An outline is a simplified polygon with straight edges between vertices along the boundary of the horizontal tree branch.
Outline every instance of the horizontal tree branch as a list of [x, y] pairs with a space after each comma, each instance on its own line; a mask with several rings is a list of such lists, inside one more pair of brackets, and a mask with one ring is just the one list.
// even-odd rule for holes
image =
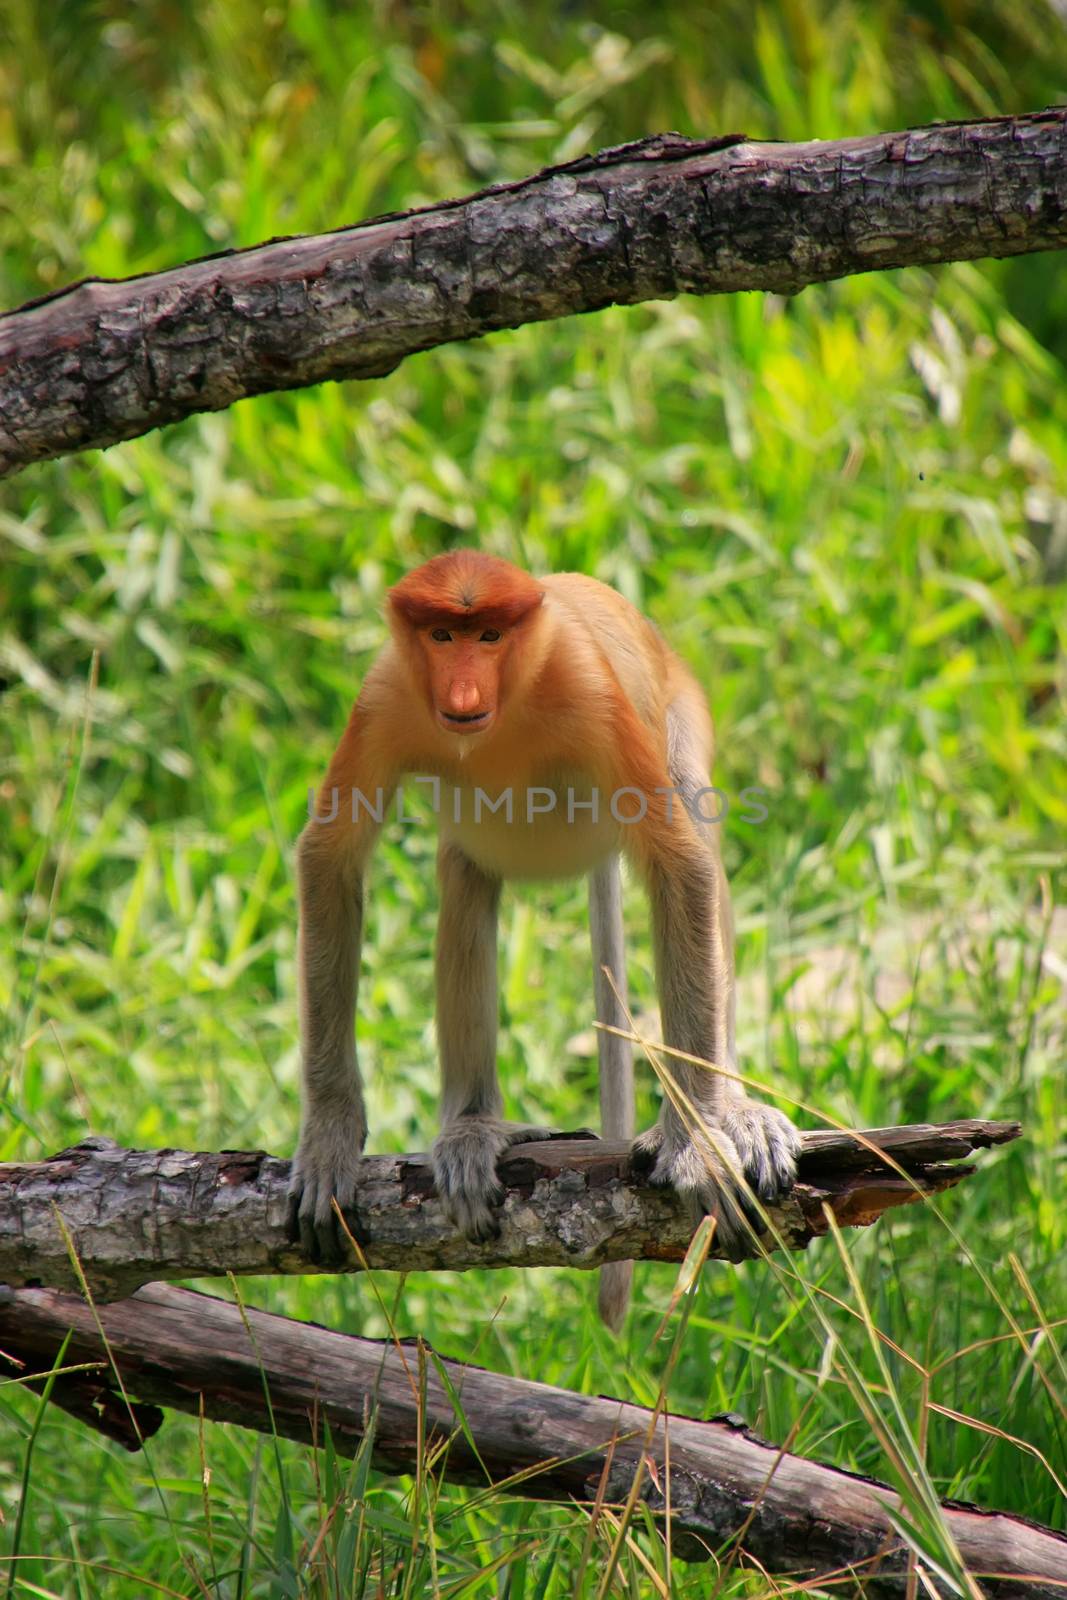
[[[289, 1163], [261, 1152], [196, 1153], [177, 1150], [137, 1151], [92, 1138], [41, 1163], [0, 1165], [0, 1283], [78, 1287], [64, 1227], [96, 1297], [118, 1298], [154, 1279], [317, 1272], [284, 1237]], [[361, 1165], [353, 1228], [369, 1267], [399, 1271], [547, 1265], [589, 1268], [618, 1259], [682, 1260], [691, 1240], [692, 1227], [673, 1191], [650, 1188], [632, 1172], [627, 1146], [583, 1137], [514, 1147], [497, 1168], [506, 1190], [498, 1239], [478, 1244], [463, 1237], [444, 1218], [426, 1155], [367, 1156]], [[797, 1184], [783, 1203], [769, 1210], [772, 1223], [788, 1249], [802, 1249], [827, 1230], [824, 1204], [842, 1226], [867, 1225], [888, 1209], [951, 1187], [975, 1170], [957, 1163], [977, 1149], [1013, 1139], [1021, 1132], [1017, 1123], [962, 1121], [941, 1126], [921, 1125], [853, 1132], [805, 1132]]]
[[776, 145], [735, 134], [703, 141], [668, 133], [609, 150], [462, 199], [386, 216], [323, 235], [282, 239], [127, 280], [87, 279], [0, 318], [0, 476], [38, 460], [127, 439], [195, 413], [221, 409], [246, 396], [330, 380], [380, 377], [414, 352], [528, 323], [689, 292], [707, 294], [756, 289], [793, 293], [812, 283], [864, 271], [1062, 248], [1067, 242], [1067, 107], [1035, 114], [956, 123], [834, 141]]
[[[438, 1358], [420, 1342], [379, 1342], [336, 1333], [159, 1283], [96, 1312], [75, 1296], [50, 1289], [0, 1290], [0, 1375], [47, 1372], [68, 1329], [74, 1332], [63, 1362], [102, 1361], [100, 1373], [59, 1379], [52, 1396], [86, 1420], [98, 1409], [103, 1430], [134, 1448], [162, 1423], [156, 1405], [203, 1415], [301, 1441], [321, 1443], [328, 1425], [336, 1450], [353, 1455], [371, 1427], [373, 1463], [383, 1472], [414, 1472], [419, 1463], [419, 1442], [450, 1441], [443, 1465], [449, 1479], [480, 1485], [527, 1473], [517, 1491], [525, 1496], [588, 1503], [625, 1502], [637, 1475], [640, 1498], [661, 1516], [669, 1493], [673, 1552], [689, 1561], [723, 1549], [770, 1572], [819, 1579], [854, 1572], [868, 1600], [905, 1595], [907, 1554], [889, 1518], [900, 1502], [885, 1485], [778, 1450], [751, 1434], [737, 1419], [698, 1420], [660, 1415], [615, 1399], [585, 1396]], [[1062, 1600], [1067, 1587], [1067, 1537], [1010, 1516], [950, 1503], [941, 1512], [958, 1552], [987, 1595], [1003, 1600]], [[139, 1406], [132, 1419], [113, 1377], [112, 1362]], [[927, 1567], [921, 1593], [954, 1594]]]

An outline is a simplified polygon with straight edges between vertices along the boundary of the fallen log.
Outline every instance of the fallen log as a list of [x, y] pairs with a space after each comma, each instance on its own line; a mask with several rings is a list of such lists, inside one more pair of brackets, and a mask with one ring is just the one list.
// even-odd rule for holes
[[[908, 1553], [891, 1520], [901, 1501], [885, 1484], [777, 1450], [731, 1418], [700, 1421], [502, 1375], [433, 1356], [421, 1342], [380, 1342], [329, 1331], [162, 1284], [152, 1284], [128, 1299], [94, 1310], [78, 1297], [50, 1289], [0, 1289], [0, 1350], [8, 1352], [7, 1370], [27, 1376], [48, 1371], [69, 1329], [66, 1364], [101, 1360], [100, 1376], [58, 1379], [52, 1397], [86, 1421], [99, 1412], [101, 1429], [134, 1449], [163, 1422], [157, 1405], [240, 1425], [310, 1443], [321, 1443], [327, 1426], [337, 1451], [353, 1455], [371, 1427], [373, 1462], [383, 1472], [410, 1473], [419, 1465], [419, 1442], [449, 1441], [442, 1467], [448, 1479], [485, 1486], [523, 1473], [522, 1496], [590, 1504], [625, 1502], [632, 1488], [660, 1520], [668, 1503], [673, 1553], [691, 1561], [725, 1549], [734, 1560], [808, 1580], [857, 1579], [867, 1600], [899, 1600], [906, 1594]], [[1067, 1589], [1067, 1537], [1013, 1516], [947, 1503], [939, 1512], [962, 1560], [987, 1595], [1002, 1600], [1063, 1600]], [[926, 1568], [923, 1594], [957, 1594]], [[111, 1362], [139, 1407], [132, 1415], [114, 1381]]]
[[384, 376], [412, 353], [528, 323], [689, 292], [705, 294], [758, 289], [787, 293], [850, 273], [1061, 248], [1067, 244], [1067, 107], [830, 141], [775, 144], [734, 134], [694, 141], [670, 132], [604, 151], [456, 200], [384, 216], [318, 236], [280, 239], [125, 280], [85, 279], [0, 318], [0, 477], [37, 460], [125, 440], [198, 412], [219, 410], [247, 396], [332, 380]]
[[[0, 1283], [77, 1288], [61, 1216], [94, 1296], [116, 1300], [150, 1281], [219, 1275], [296, 1274], [316, 1270], [284, 1236], [289, 1163], [261, 1152], [196, 1153], [178, 1150], [129, 1151], [106, 1139], [92, 1138], [41, 1163], [0, 1165]], [[516, 1266], [594, 1267], [615, 1259], [682, 1260], [691, 1239], [691, 1224], [673, 1192], [649, 1187], [632, 1172], [627, 1147], [584, 1137], [514, 1147], [500, 1163], [499, 1175], [506, 1188], [499, 1238], [479, 1244], [462, 1237], [444, 1218], [426, 1155], [369, 1156], [363, 1161], [352, 1226], [368, 1266], [401, 1271]], [[1019, 1124], [962, 1121], [940, 1126], [920, 1125], [852, 1132], [821, 1131], [804, 1133], [798, 1182], [783, 1202], [769, 1211], [772, 1226], [788, 1249], [802, 1249], [827, 1230], [826, 1206], [842, 1226], [867, 1226], [886, 1210], [950, 1188], [975, 1171], [962, 1157], [1019, 1136]], [[354, 1255], [348, 1270], [360, 1270]]]

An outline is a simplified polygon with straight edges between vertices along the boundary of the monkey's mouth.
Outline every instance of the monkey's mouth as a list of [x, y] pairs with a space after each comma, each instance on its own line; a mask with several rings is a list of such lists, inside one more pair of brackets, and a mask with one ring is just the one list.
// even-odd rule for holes
[[438, 717], [441, 725], [452, 731], [463, 733], [471, 733], [479, 731], [487, 727], [493, 716], [492, 709], [472, 714], [455, 714], [438, 709]]

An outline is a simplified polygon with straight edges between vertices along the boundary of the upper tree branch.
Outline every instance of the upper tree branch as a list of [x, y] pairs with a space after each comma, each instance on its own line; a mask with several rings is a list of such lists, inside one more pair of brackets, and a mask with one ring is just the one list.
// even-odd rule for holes
[[750, 142], [741, 135], [695, 142], [670, 133], [614, 149], [460, 200], [385, 217], [325, 235], [281, 240], [123, 282], [88, 280], [0, 318], [0, 476], [40, 459], [127, 439], [198, 412], [220, 409], [245, 396], [335, 379], [380, 377], [413, 352], [527, 323], [678, 294], [760, 289], [790, 293], [817, 282], [861, 271], [1054, 249], [1067, 245], [1067, 107], [1038, 113], [834, 141], [792, 145]]
[[[101, 1299], [122, 1296], [156, 1278], [316, 1272], [285, 1239], [288, 1163], [260, 1152], [131, 1151], [104, 1139], [91, 1139], [42, 1163], [0, 1166], [0, 1283], [79, 1287], [62, 1222], [93, 1291]], [[370, 1267], [396, 1270], [555, 1265], [591, 1268], [605, 1261], [636, 1258], [681, 1261], [691, 1240], [692, 1226], [673, 1192], [644, 1186], [630, 1168], [627, 1147], [594, 1140], [562, 1140], [516, 1147], [498, 1165], [506, 1191], [498, 1240], [476, 1244], [464, 1238], [445, 1220], [424, 1155], [370, 1156], [361, 1165], [353, 1228]], [[1016, 1138], [1019, 1124], [964, 1121], [937, 1127], [921, 1125], [851, 1133], [805, 1132], [797, 1184], [769, 1216], [787, 1248], [800, 1249], [827, 1230], [826, 1205], [842, 1226], [869, 1224], [884, 1211], [950, 1187], [975, 1170], [956, 1163], [976, 1149]]]

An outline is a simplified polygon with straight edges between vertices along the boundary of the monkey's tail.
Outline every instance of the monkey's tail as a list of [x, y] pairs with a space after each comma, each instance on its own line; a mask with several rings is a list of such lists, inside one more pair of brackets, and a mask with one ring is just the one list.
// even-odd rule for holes
[[[628, 999], [619, 858], [614, 855], [590, 875], [590, 924], [594, 966], [594, 991], [597, 1020], [618, 1027], [627, 1027], [625, 1010]], [[629, 1040], [598, 1030], [599, 1085], [602, 1138], [631, 1141], [634, 1135], [634, 1092], [632, 1046]], [[615, 1332], [621, 1327], [630, 1299], [634, 1262], [622, 1261], [601, 1266], [599, 1276], [598, 1309], [602, 1320]]]

